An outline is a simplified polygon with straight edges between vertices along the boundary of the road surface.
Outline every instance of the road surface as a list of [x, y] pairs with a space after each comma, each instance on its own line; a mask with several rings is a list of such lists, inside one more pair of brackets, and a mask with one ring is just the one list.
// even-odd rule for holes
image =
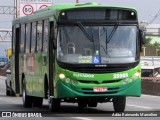
[[[39, 119], [42, 120], [46, 120], [53, 119], [54, 116], [54, 120], [70, 120], [74, 119], [79, 120], [115, 120], [127, 119], [125, 120], [132, 119], [142, 119], [147, 120], [145, 119], [151, 120], [151, 118], [154, 119], [160, 119], [160, 118], [154, 116], [159, 115], [160, 117], [160, 97], [158, 96], [143, 95], [140, 97], [128, 97], [127, 100], [126, 107], [125, 111], [126, 111], [124, 115], [128, 117], [121, 117], [122, 115], [122, 113], [118, 114], [113, 114], [113, 104], [111, 103], [99, 103], [97, 107], [95, 108], [87, 108], [79, 109], [76, 103], [75, 104], [71, 103], [70, 104], [66, 103], [62, 103], [62, 106], [60, 111], [55, 113], [50, 113], [48, 107], [48, 101], [46, 100], [44, 100], [43, 107], [41, 108], [35, 108], [37, 107], [31, 108], [23, 108], [22, 103], [22, 98], [20, 97], [10, 97], [5, 95], [5, 78], [1, 77], [0, 76], [0, 114], [2, 114], [1, 112], [8, 111], [16, 111], [22, 114], [23, 113], [27, 112], [31, 113], [33, 112], [42, 113], [42, 118]], [[140, 116], [140, 112], [141, 114], [144, 117], [130, 117], [131, 115], [135, 116], [138, 115]], [[149, 115], [153, 116], [151, 117], [145, 117], [142, 114]], [[1, 117], [0, 119], [2, 119], [4, 120], [9, 118], [3, 118]], [[15, 118], [15, 120], [18, 120], [18, 118]], [[31, 120], [35, 118], [29, 118]], [[26, 119], [28, 118], [24, 118], [22, 119]], [[48, 116], [47, 117], [47, 118], [44, 117]]]

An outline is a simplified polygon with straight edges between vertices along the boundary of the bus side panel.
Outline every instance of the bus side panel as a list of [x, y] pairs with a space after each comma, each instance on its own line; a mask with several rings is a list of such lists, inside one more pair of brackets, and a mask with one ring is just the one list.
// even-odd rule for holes
[[27, 65], [24, 68], [25, 73], [26, 81], [27, 94], [31, 96], [44, 97], [44, 73], [42, 71], [43, 66], [42, 65], [42, 55], [41, 53], [37, 53], [37, 54], [32, 53], [30, 54], [26, 54], [26, 57], [24, 59], [24, 65]]
[[[22, 76], [24, 73], [25, 64], [24, 63], [24, 55], [25, 54], [21, 53], [19, 55], [19, 72], [20, 86], [20, 95], [22, 95], [22, 80], [24, 80], [24, 78], [22, 78]], [[23, 77], [24, 77], [24, 76], [23, 75]]]

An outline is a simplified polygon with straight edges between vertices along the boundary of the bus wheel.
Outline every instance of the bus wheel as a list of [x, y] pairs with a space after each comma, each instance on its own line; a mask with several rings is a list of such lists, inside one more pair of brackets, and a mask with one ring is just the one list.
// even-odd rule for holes
[[124, 112], [126, 104], [126, 97], [115, 97], [114, 99], [113, 97], [113, 101], [114, 111], [117, 112]]
[[42, 107], [43, 102], [43, 98], [39, 97], [34, 97], [33, 100], [33, 106], [36, 107]]
[[22, 90], [22, 94], [23, 106], [26, 107], [32, 107], [32, 97], [27, 95], [26, 90], [26, 86], [24, 82], [23, 85]]
[[51, 112], [55, 112], [59, 110], [60, 108], [60, 100], [55, 98], [50, 98], [49, 104], [49, 108]]

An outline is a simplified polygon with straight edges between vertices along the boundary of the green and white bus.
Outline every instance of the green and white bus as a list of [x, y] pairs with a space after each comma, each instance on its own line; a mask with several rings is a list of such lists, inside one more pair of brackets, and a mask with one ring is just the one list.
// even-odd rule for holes
[[16, 95], [22, 95], [24, 107], [33, 107], [31, 106], [41, 107], [43, 102], [43, 98], [49, 99], [49, 107], [51, 111], [55, 111], [59, 110], [61, 102], [69, 102], [78, 103], [78, 107], [96, 107], [98, 103], [109, 102], [113, 102], [114, 111], [125, 111], [126, 97], [131, 96], [139, 97], [141, 94], [141, 79], [140, 56], [140, 52], [143, 40], [143, 32], [139, 28], [137, 12], [134, 8], [114, 6], [107, 6], [95, 3], [87, 3], [85, 4], [58, 4], [35, 12], [33, 15], [20, 18], [13, 20], [12, 33], [13, 31], [12, 50], [12, 79], [11, 81], [13, 89]]

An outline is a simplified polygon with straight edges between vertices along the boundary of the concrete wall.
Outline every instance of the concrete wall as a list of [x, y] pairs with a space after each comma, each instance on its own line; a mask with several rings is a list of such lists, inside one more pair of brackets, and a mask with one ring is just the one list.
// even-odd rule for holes
[[0, 67], [0, 76], [6, 76], [6, 70], [5, 69], [1, 69]]
[[143, 77], [142, 80], [142, 92], [143, 94], [154, 95], [160, 96], [160, 77]]
[[0, 68], [0, 76], [6, 76], [6, 70], [9, 69], [10, 69], [11, 65], [10, 64], [6, 64], [3, 68]]

